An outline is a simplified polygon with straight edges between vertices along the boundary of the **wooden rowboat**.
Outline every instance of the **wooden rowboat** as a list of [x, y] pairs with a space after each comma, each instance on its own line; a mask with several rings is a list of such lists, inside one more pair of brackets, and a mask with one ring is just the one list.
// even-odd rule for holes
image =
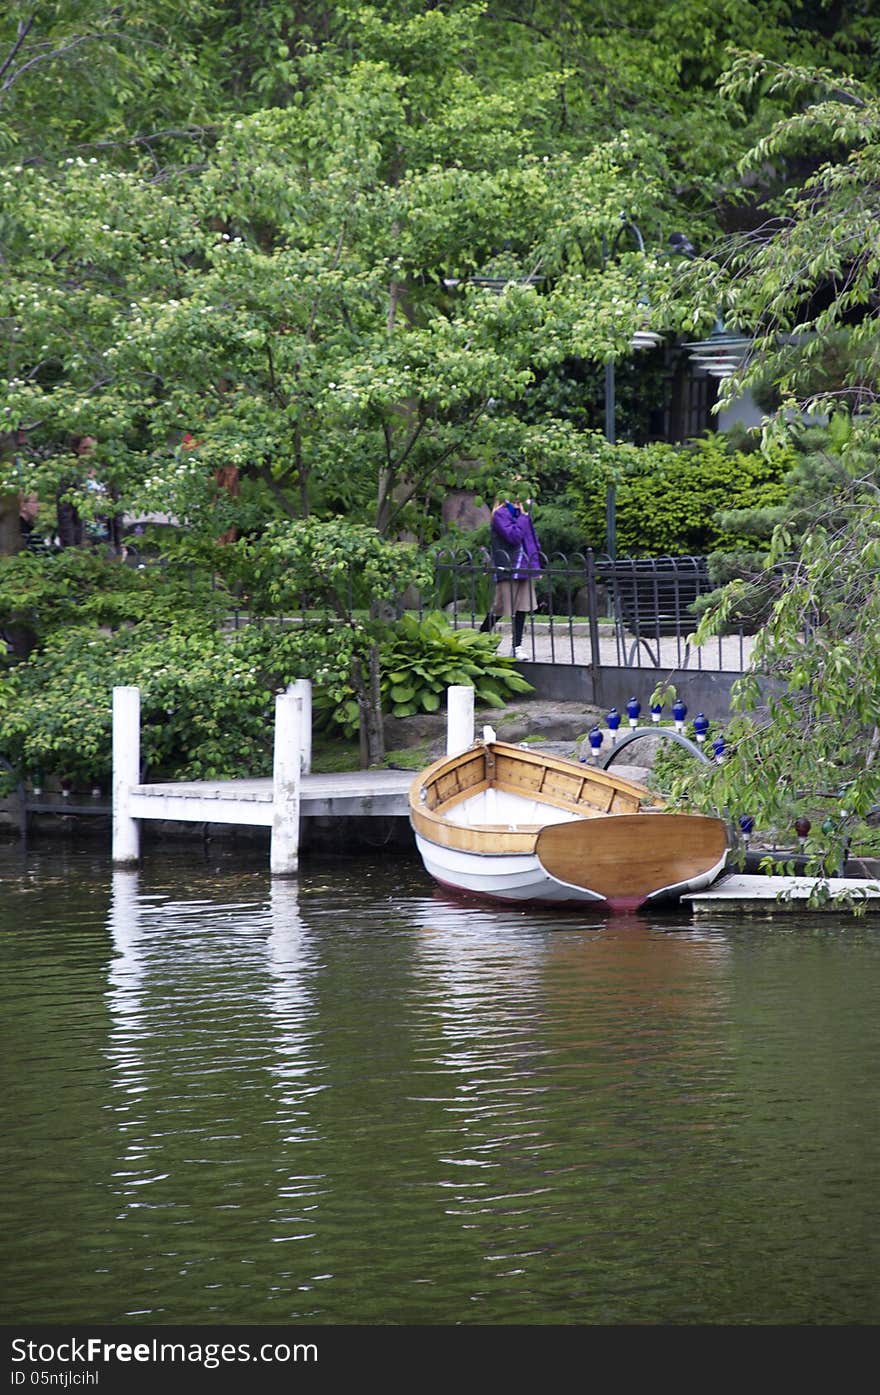
[[489, 739], [461, 753], [434, 762], [414, 780], [409, 793], [410, 820], [424, 867], [435, 880], [447, 888], [495, 901], [554, 905], [600, 903], [605, 910], [631, 911], [648, 902], [665, 901], [708, 886], [726, 865], [728, 832], [722, 820], [701, 815], [663, 811], [662, 803], [643, 785], [583, 764]]

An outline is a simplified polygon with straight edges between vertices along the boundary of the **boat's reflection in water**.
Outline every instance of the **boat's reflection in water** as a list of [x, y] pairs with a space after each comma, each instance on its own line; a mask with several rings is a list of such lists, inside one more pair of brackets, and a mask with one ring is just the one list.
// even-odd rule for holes
[[724, 937], [694, 930], [683, 917], [566, 913], [481, 905], [438, 893], [418, 905], [417, 964], [423, 1000], [435, 1023], [434, 1059], [427, 1071], [432, 1100], [443, 1104], [447, 1126], [436, 1129], [437, 1167], [449, 1219], [485, 1242], [485, 1265], [502, 1276], [528, 1273], [545, 1246], [569, 1257], [567, 1263], [611, 1269], [621, 1234], [649, 1228], [644, 1242], [650, 1250], [658, 1221], [632, 1204], [624, 1220], [620, 1196], [658, 1195], [704, 1147], [705, 1115], [689, 1101], [715, 1092], [717, 1079], [728, 1089], [729, 946]]
[[443, 982], [441, 1014], [450, 1023], [458, 1005], [467, 1005], [467, 1019], [459, 1026], [472, 1035], [504, 1005], [522, 1016], [531, 997], [544, 1025], [553, 1020], [556, 1032], [564, 1031], [566, 1014], [577, 1016], [580, 1031], [590, 1021], [603, 1023], [607, 1042], [623, 1033], [630, 1048], [641, 1026], [662, 1021], [668, 1029], [679, 1019], [723, 1022], [730, 943], [725, 934], [692, 925], [684, 912], [615, 915], [578, 909], [569, 913], [537, 908], [490, 906], [438, 891], [413, 908], [421, 932], [416, 943], [421, 970], [438, 975]]

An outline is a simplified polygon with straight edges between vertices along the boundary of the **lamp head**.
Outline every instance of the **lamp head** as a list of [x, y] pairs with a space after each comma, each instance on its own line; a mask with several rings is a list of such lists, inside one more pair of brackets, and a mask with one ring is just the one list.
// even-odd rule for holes
[[686, 235], [680, 232], [673, 232], [669, 238], [669, 247], [673, 252], [683, 256], [692, 257], [696, 256], [696, 250]]

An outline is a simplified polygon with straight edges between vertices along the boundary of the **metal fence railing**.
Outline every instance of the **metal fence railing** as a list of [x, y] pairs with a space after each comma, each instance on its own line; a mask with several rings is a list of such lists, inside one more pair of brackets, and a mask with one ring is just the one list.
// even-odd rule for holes
[[[589, 549], [580, 554], [541, 553], [539, 569], [526, 579], [534, 580], [537, 607], [527, 613], [521, 648], [524, 659], [554, 664], [643, 669], [682, 669], [741, 674], [748, 665], [754, 635], [745, 628], [737, 629], [695, 648], [690, 638], [697, 624], [696, 601], [713, 588], [705, 557], [693, 556], [613, 559]], [[446, 612], [454, 628], [480, 628], [492, 605], [498, 576], [522, 575], [515, 558], [505, 559], [482, 548], [471, 550], [441, 550], [435, 556], [432, 585], [418, 596], [405, 599], [400, 604], [423, 613], [439, 609]], [[245, 599], [240, 608], [231, 607], [225, 625], [233, 631], [247, 625], [298, 625], [317, 618], [314, 602], [303, 596], [299, 610], [283, 616], [252, 615]], [[506, 616], [500, 621], [500, 654], [510, 654], [512, 646], [511, 620]], [[130, 565], [163, 566], [161, 559], [132, 557]], [[351, 578], [349, 605], [364, 604]], [[323, 611], [324, 620], [332, 621], [330, 611]]]
[[[697, 648], [689, 641], [699, 619], [694, 609], [698, 598], [713, 589], [705, 557], [690, 556], [612, 559], [589, 549], [585, 553], [541, 555], [539, 572], [533, 575], [538, 605], [527, 617], [523, 640], [525, 658], [553, 663], [593, 663], [602, 666], [742, 672], [748, 661], [753, 637], [740, 628]], [[491, 605], [495, 587], [498, 563], [485, 548], [472, 551], [441, 551], [436, 557], [433, 592], [422, 597], [422, 609], [446, 609], [455, 627], [480, 625]]]

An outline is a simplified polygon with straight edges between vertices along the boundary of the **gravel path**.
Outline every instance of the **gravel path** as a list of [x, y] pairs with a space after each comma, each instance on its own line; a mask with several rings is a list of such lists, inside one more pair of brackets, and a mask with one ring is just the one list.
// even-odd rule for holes
[[[607, 667], [630, 666], [668, 670], [675, 668], [703, 669], [715, 672], [742, 672], [749, 662], [755, 636], [729, 636], [712, 640], [700, 649], [687, 645], [685, 637], [665, 637], [657, 641], [638, 642], [627, 631], [618, 637], [611, 625], [600, 625], [599, 630], [599, 664]], [[523, 639], [524, 661], [587, 665], [593, 661], [587, 621], [549, 623], [543, 620], [527, 623]], [[509, 622], [505, 622], [495, 630], [500, 634], [499, 655], [510, 656], [512, 652], [512, 639]]]

